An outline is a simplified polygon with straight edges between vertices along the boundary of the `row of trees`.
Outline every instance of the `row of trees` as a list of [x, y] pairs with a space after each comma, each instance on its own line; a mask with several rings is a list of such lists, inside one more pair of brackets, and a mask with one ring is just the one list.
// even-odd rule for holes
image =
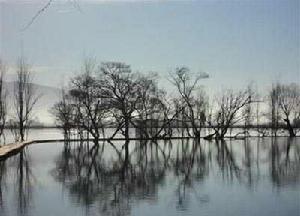
[[[5, 85], [4, 78], [7, 71], [7, 66], [0, 60], [0, 137], [3, 136], [3, 132], [5, 127], [10, 127], [16, 141], [25, 141], [27, 133], [32, 121], [32, 115], [34, 106], [38, 100], [38, 96], [33, 85], [32, 80], [33, 76], [29, 65], [24, 58], [20, 58], [17, 63], [15, 80], [13, 83], [13, 92], [8, 92], [8, 88]], [[12, 98], [12, 104], [9, 104], [7, 98], [8, 96]], [[12, 115], [9, 121], [7, 121], [8, 115]], [[13, 112], [8, 113], [8, 110], [13, 110]]]
[[[240, 91], [227, 90], [217, 97], [215, 101], [210, 102], [200, 82], [210, 77], [205, 73], [193, 75], [187, 67], [178, 68], [170, 74], [169, 79], [175, 90], [171, 96], [165, 90], [159, 87], [157, 81], [157, 74], [145, 74], [132, 71], [129, 65], [117, 62], [105, 62], [99, 65], [92, 59], [87, 59], [82, 66], [80, 74], [71, 79], [68, 88], [62, 90], [61, 100], [53, 107], [52, 111], [56, 118], [58, 125], [62, 127], [66, 138], [70, 138], [71, 132], [75, 130], [82, 138], [92, 138], [97, 144], [101, 137], [105, 137], [105, 127], [116, 127], [115, 132], [107, 138], [113, 139], [120, 132], [127, 141], [130, 137], [129, 129], [132, 127], [136, 129], [140, 138], [152, 138], [177, 136], [173, 133], [180, 127], [181, 136], [194, 137], [199, 138], [202, 127], [209, 127], [211, 132], [206, 138], [223, 139], [234, 125], [244, 126], [244, 133], [248, 133], [248, 128], [253, 127], [256, 118], [256, 126], [259, 133], [266, 134], [262, 126], [263, 122], [270, 122], [266, 127], [271, 127], [276, 135], [279, 128], [286, 129], [291, 137], [296, 136], [300, 123], [300, 89], [299, 84], [275, 84], [267, 96], [260, 98], [251, 85]], [[24, 141], [32, 120], [32, 111], [39, 97], [36, 93], [32, 83], [32, 73], [24, 58], [19, 58], [17, 65], [13, 94], [8, 96], [13, 97], [13, 104], [8, 105], [7, 100], [8, 93], [3, 81], [7, 68], [0, 60], [0, 137], [6, 125], [11, 127], [17, 141]], [[14, 110], [11, 120], [7, 123], [8, 109]], [[259, 107], [263, 107], [263, 113]]]
[[[287, 129], [291, 137], [296, 135], [296, 129], [299, 125], [300, 113], [300, 89], [298, 84], [284, 85], [279, 83], [273, 86], [269, 96], [260, 98], [250, 85], [244, 90], [236, 91], [230, 90], [224, 91], [215, 101], [210, 103], [209, 99], [201, 85], [202, 80], [209, 78], [208, 74], [202, 73], [194, 76], [186, 67], [177, 68], [170, 76], [170, 82], [176, 90], [176, 95], [171, 95], [157, 85], [157, 74], [145, 74], [132, 71], [129, 65], [117, 62], [105, 62], [98, 65], [93, 60], [89, 59], [84, 62], [81, 74], [72, 78], [67, 89], [62, 90], [62, 99], [54, 106], [53, 111], [58, 123], [63, 129], [66, 137], [70, 138], [71, 131], [76, 130], [81, 137], [92, 137], [97, 144], [100, 137], [105, 137], [104, 128], [111, 126], [116, 128], [115, 132], [108, 138], [112, 139], [120, 132], [128, 141], [129, 137], [129, 128], [134, 127], [142, 138], [153, 138], [174, 136], [175, 129], [181, 128], [182, 136], [194, 137], [199, 138], [202, 127], [210, 127], [212, 132], [206, 138], [223, 139], [233, 126], [244, 124], [245, 132], [249, 128], [254, 126], [255, 113], [256, 109], [256, 124], [259, 131], [263, 117], [271, 120], [271, 127], [275, 130], [281, 127]], [[263, 106], [269, 103], [269, 111], [262, 114], [258, 107]]]

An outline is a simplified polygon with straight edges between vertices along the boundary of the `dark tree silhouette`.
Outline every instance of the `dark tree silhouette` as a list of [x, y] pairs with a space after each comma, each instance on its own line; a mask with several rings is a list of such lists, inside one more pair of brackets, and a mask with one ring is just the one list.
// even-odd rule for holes
[[114, 118], [119, 125], [123, 125], [124, 130], [123, 133], [125, 139], [129, 139], [129, 130], [130, 124], [133, 120], [135, 110], [140, 98], [140, 86], [137, 80], [137, 76], [131, 70], [130, 66], [123, 63], [115, 62], [107, 62], [102, 64], [100, 70], [101, 70], [100, 79], [100, 85], [102, 89], [102, 97], [108, 101], [111, 113]]
[[147, 138], [156, 136], [157, 133], [163, 124], [161, 121], [166, 118], [164, 110], [165, 112], [168, 106], [165, 102], [165, 96], [166, 92], [158, 88], [156, 81], [156, 75], [151, 75], [147, 76], [139, 74], [137, 81], [139, 90], [138, 93], [139, 95], [138, 102], [136, 105], [136, 111], [137, 115], [135, 119], [132, 123], [139, 131], [142, 136]]
[[250, 103], [251, 103], [251, 96], [248, 91], [243, 91], [233, 92], [232, 90], [223, 91], [222, 97], [217, 99], [217, 102], [214, 113], [210, 114], [211, 116], [209, 117], [208, 124], [214, 129], [214, 133], [206, 137], [209, 138], [215, 136], [216, 139], [223, 139], [227, 133], [229, 128], [240, 122], [242, 122], [245, 118], [245, 116], [241, 114], [242, 109]]
[[51, 110], [51, 112], [56, 118], [56, 124], [61, 127], [62, 127], [64, 135], [65, 140], [69, 140], [71, 136], [71, 130], [73, 126], [74, 128], [74, 111], [73, 107], [72, 102], [69, 95], [68, 95], [64, 89], [62, 89], [61, 92], [61, 100], [55, 104]]
[[[182, 118], [188, 120], [192, 127], [194, 136], [199, 138], [200, 134], [201, 126], [205, 123], [206, 119], [206, 110], [207, 104], [204, 95], [203, 91], [199, 91], [198, 82], [199, 84], [200, 79], [204, 79], [210, 77], [205, 73], [200, 73], [192, 79], [189, 69], [185, 67], [181, 67], [176, 69], [174, 75], [172, 75], [171, 82], [176, 88], [180, 96], [180, 100], [181, 106], [187, 107], [182, 110]], [[196, 93], [199, 95], [195, 96], [195, 94]]]
[[296, 136], [296, 133], [293, 126], [293, 122], [298, 120], [299, 122], [300, 118], [300, 88], [299, 84], [292, 83], [291, 85], [278, 84], [276, 88], [278, 91], [278, 104], [282, 118], [286, 125], [287, 130], [288, 130], [290, 137], [292, 137]]
[[72, 98], [73, 104], [75, 111], [74, 124], [78, 127], [84, 129], [87, 133], [92, 135], [95, 143], [98, 143], [101, 133], [104, 135], [104, 120], [105, 116], [109, 109], [108, 109], [106, 101], [102, 97], [102, 89], [100, 88], [98, 80], [95, 77], [96, 64], [93, 59], [88, 59], [84, 62], [83, 69], [83, 73], [73, 79], [72, 79], [69, 93]]

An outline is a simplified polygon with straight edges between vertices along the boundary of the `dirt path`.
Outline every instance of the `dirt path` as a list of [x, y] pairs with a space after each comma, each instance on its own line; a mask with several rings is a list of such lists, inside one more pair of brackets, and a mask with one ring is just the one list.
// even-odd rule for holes
[[0, 160], [1, 160], [9, 156], [18, 152], [25, 147], [25, 146], [30, 144], [34, 142], [32, 141], [27, 141], [23, 142], [19, 142], [5, 145], [1, 147], [0, 148]]

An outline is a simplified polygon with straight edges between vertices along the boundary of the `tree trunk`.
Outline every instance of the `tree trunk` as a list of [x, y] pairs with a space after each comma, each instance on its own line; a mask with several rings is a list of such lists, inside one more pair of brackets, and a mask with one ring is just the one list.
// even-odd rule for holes
[[99, 137], [97, 136], [95, 136], [93, 140], [95, 145], [99, 145]]
[[19, 128], [20, 138], [20, 140], [22, 143], [25, 139], [24, 130], [24, 126], [22, 121], [20, 121]]
[[291, 137], [295, 137], [296, 135], [291, 124], [290, 125], [290, 121], [289, 118], [287, 118], [283, 120], [286, 122], [287, 129], [289, 132], [289, 136]]
[[127, 166], [129, 154], [129, 147], [128, 149], [129, 141], [129, 121], [128, 117], [125, 117], [125, 141], [126, 139], [125, 144], [125, 165]]
[[195, 127], [194, 130], [194, 134], [195, 138], [200, 139], [200, 131], [198, 131]]
[[125, 129], [125, 133], [124, 133], [126, 141], [127, 140], [129, 140], [129, 121], [128, 117], [125, 117], [125, 126], [124, 124]]

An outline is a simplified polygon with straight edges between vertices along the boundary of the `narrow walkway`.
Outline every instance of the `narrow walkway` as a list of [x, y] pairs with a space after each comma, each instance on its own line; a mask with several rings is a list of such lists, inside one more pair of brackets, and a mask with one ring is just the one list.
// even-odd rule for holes
[[[62, 139], [42, 139], [40, 140], [35, 140], [20, 142], [8, 144], [4, 145], [0, 147], [0, 161], [5, 159], [21, 151], [25, 146], [36, 143], [43, 143], [58, 142], [62, 142], [69, 141], [67, 142], [86, 141], [94, 141], [91, 139], [81, 139], [83, 140], [77, 139], [72, 139], [68, 140]], [[152, 139], [146, 138], [132, 138], [128, 139], [131, 141], [136, 140], [161, 140], [180, 139], [188, 139], [193, 137], [169, 137], [165, 138], [161, 137], [161, 138]], [[107, 138], [101, 138], [100, 137], [99, 142], [104, 141], [123, 141], [126, 139], [122, 138], [115, 138], [111, 139]]]
[[0, 160], [2, 160], [16, 153], [17, 153], [27, 145], [31, 144], [32, 143], [34, 142], [32, 141], [26, 141], [22, 142], [19, 142], [5, 145], [1, 147], [0, 148]]

